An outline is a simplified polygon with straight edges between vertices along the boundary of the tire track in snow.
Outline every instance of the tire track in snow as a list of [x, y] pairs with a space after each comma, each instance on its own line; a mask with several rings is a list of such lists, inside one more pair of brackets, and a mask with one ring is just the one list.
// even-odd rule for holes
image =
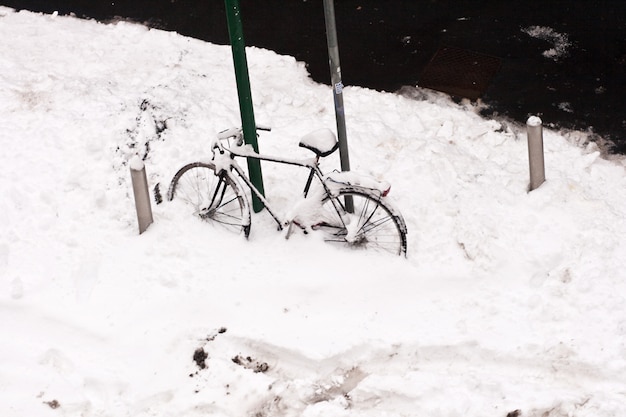
[[[257, 340], [226, 335], [204, 345], [209, 358], [206, 365], [210, 368], [215, 361], [230, 361], [244, 370], [246, 384], [262, 381], [268, 388], [257, 390], [254, 400], [248, 399], [248, 413], [259, 416], [298, 416], [318, 409], [331, 410], [349, 410], [359, 415], [368, 415], [371, 411], [415, 414], [416, 409], [431, 410], [434, 403], [446, 404], [441, 388], [445, 384], [447, 395], [456, 393], [462, 397], [468, 392], [482, 392], [476, 398], [492, 398], [494, 407], [506, 411], [503, 415], [515, 409], [524, 408], [534, 413], [538, 410], [555, 413], [562, 409], [586, 407], [595, 396], [604, 391], [617, 398], [621, 395], [612, 391], [612, 381], [618, 381], [620, 376], [576, 359], [573, 352], [563, 345], [556, 345], [544, 350], [538, 348], [535, 359], [524, 356], [525, 348], [518, 357], [514, 351], [504, 355], [473, 342], [454, 345], [422, 345], [418, 343], [402, 345], [371, 344], [358, 346], [332, 356], [320, 358], [309, 357], [297, 351]], [[519, 397], [526, 391], [538, 391], [551, 400], [540, 399], [533, 402]], [[575, 398], [559, 398], [574, 382], [580, 389], [580, 395]], [[461, 399], [458, 403], [470, 410], [485, 406], [476, 403], [472, 397]], [[512, 385], [503, 386], [500, 382], [502, 378], [511, 381]]]

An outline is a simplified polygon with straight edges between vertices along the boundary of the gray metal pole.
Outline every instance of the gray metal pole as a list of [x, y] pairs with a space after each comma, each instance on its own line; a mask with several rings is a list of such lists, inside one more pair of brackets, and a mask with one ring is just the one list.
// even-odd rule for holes
[[142, 160], [136, 155], [130, 162], [131, 179], [132, 183], [138, 220], [139, 232], [141, 235], [153, 221], [153, 217], [151, 207], [146, 175], [145, 166]]
[[[340, 65], [338, 44], [336, 30], [336, 25], [333, 0], [324, 0], [324, 10], [327, 40], [331, 78], [331, 83], [333, 90], [336, 117], [337, 133], [339, 145], [340, 157], [340, 162], [342, 171], [350, 171], [350, 165], [346, 131], [345, 116], [342, 91], [343, 91], [343, 85], [341, 77], [341, 69]], [[353, 213], [354, 209], [352, 196], [345, 196], [345, 205], [347, 212]]]
[[543, 145], [542, 121], [539, 117], [531, 116], [527, 121], [528, 152], [529, 158], [530, 180], [529, 191], [532, 191], [540, 186], [545, 180], [545, 171]]
[[350, 168], [346, 130], [344, 107], [342, 94], [343, 86], [341, 78], [341, 73], [338, 44], [337, 40], [334, 4], [334, 0], [324, 0], [324, 8], [329, 59], [330, 70], [331, 74], [331, 84], [333, 88], [334, 99], [339, 146], [341, 166], [342, 171], [349, 171]]

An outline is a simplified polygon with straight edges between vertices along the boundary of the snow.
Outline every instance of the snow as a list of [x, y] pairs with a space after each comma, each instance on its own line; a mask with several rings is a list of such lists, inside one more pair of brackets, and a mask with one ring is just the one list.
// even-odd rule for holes
[[531, 127], [537, 127], [542, 125], [542, 119], [536, 116], [532, 116], [527, 119], [527, 125]]
[[[324, 244], [316, 233], [294, 233], [287, 241], [266, 211], [254, 215], [249, 241], [196, 220], [175, 201], [153, 205], [154, 223], [138, 236], [128, 161], [137, 156], [144, 161], [150, 186], [165, 190], [173, 174], [185, 163], [207, 157], [217, 132], [240, 123], [230, 48], [128, 23], [104, 24], [69, 17], [18, 12], [0, 6], [0, 191], [0, 334], [0, 413], [3, 417], [42, 416], [432, 416], [521, 416], [615, 417], [626, 413], [626, 179], [623, 159], [607, 160], [582, 132], [543, 131], [547, 182], [529, 194], [525, 125], [481, 118], [471, 103], [452, 103], [446, 96], [417, 89], [412, 94], [394, 95], [347, 85], [343, 90], [352, 168], [393, 184], [389, 197], [402, 212], [408, 227], [408, 259], [367, 252], [343, 250]], [[331, 88], [310, 81], [303, 62], [262, 49], [247, 48], [256, 120], [273, 128], [259, 137], [260, 150], [272, 154], [308, 158], [311, 152], [296, 146], [300, 137], [313, 130], [335, 126]], [[267, 198], [287, 212], [296, 201], [309, 173], [298, 167], [262, 164]], [[338, 169], [337, 152], [322, 161], [325, 171]]]
[[129, 165], [130, 169], [136, 171], [140, 171], [144, 169], [145, 165], [141, 158], [137, 155], [134, 155], [129, 161]]
[[567, 56], [571, 43], [567, 34], [563, 34], [556, 31], [552, 28], [543, 26], [531, 26], [523, 28], [521, 31], [534, 38], [544, 40], [550, 43], [552, 47], [544, 51], [542, 55], [547, 58], [557, 61], [561, 58]]
[[311, 132], [303, 136], [300, 140], [299, 145], [313, 151], [321, 156], [328, 156], [338, 145], [337, 138], [331, 130], [327, 128], [322, 128]]
[[341, 171], [335, 172], [333, 171], [325, 177], [330, 181], [326, 181], [326, 183], [333, 193], [338, 193], [345, 185], [363, 187], [367, 189], [373, 190], [383, 196], [387, 195], [390, 190], [391, 186], [387, 181], [380, 181], [373, 177], [353, 171]]

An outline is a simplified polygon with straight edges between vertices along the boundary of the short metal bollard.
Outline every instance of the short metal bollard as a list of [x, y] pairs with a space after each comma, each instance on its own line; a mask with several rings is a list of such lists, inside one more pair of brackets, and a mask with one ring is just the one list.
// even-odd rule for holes
[[131, 159], [130, 164], [131, 177], [139, 226], [139, 233], [142, 234], [153, 221], [153, 217], [152, 213], [145, 168], [143, 161], [137, 156], [136, 156]]
[[543, 145], [542, 120], [536, 116], [530, 116], [527, 121], [528, 152], [529, 156], [530, 180], [529, 191], [532, 191], [540, 186], [545, 180], [545, 171]]

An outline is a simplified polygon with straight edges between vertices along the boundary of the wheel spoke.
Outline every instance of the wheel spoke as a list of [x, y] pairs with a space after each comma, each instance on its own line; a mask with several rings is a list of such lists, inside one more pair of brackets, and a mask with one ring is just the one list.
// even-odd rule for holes
[[[359, 222], [360, 226], [358, 230], [358, 232], [364, 231], [364, 228], [367, 226], [379, 207], [378, 203], [369, 215], [367, 219], [363, 222]], [[363, 207], [361, 215], [358, 219], [362, 219], [364, 217], [368, 207], [370, 203], [370, 199], [366, 199], [365, 203]]]
[[[400, 222], [377, 196], [370, 195], [366, 192], [361, 192], [351, 191], [341, 192], [339, 197], [335, 198], [335, 204], [328, 198], [324, 203], [326, 218], [335, 219], [331, 222], [325, 221], [321, 228], [326, 233], [325, 240], [331, 243], [343, 245], [357, 249], [374, 249], [399, 254], [405, 253], [406, 247], [405, 232]], [[351, 196], [354, 203], [354, 214], [347, 213], [341, 197]], [[337, 210], [343, 211], [337, 214]]]
[[171, 201], [175, 197], [183, 201], [193, 208], [193, 212], [200, 218], [210, 223], [214, 223], [233, 231], [244, 231], [246, 237], [249, 231], [249, 209], [245, 196], [241, 194], [238, 186], [227, 174], [215, 175], [214, 165], [205, 163], [193, 163], [184, 167], [174, 176], [168, 192], [168, 197]]

